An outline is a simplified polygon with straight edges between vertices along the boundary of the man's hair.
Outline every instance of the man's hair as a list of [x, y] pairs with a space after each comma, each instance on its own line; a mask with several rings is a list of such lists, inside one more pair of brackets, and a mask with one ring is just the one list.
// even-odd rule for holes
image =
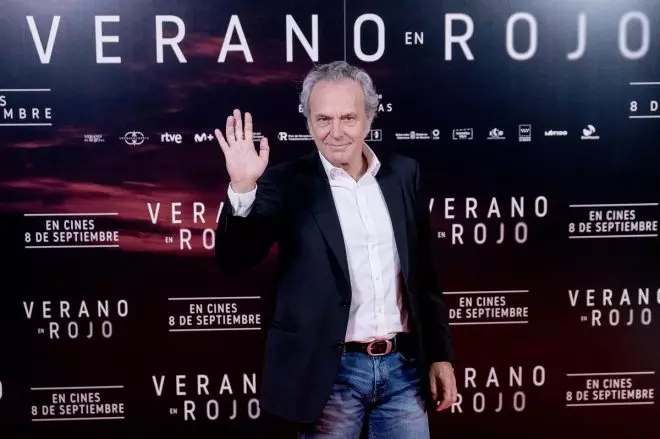
[[368, 73], [359, 67], [353, 66], [344, 61], [335, 61], [325, 64], [315, 66], [306, 76], [303, 82], [300, 97], [300, 102], [305, 118], [309, 120], [310, 112], [310, 98], [313, 87], [320, 81], [326, 80], [333, 81], [339, 81], [343, 79], [353, 79], [359, 83], [363, 91], [365, 98], [365, 109], [367, 121], [370, 125], [376, 115], [379, 102], [379, 98], [372, 80]]

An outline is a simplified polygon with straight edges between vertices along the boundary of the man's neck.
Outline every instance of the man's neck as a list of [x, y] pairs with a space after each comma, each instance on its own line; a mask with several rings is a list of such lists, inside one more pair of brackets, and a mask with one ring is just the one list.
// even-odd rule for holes
[[356, 181], [357, 181], [364, 175], [368, 168], [368, 161], [363, 151], [363, 153], [360, 156], [360, 161], [353, 166], [350, 164], [343, 169]]

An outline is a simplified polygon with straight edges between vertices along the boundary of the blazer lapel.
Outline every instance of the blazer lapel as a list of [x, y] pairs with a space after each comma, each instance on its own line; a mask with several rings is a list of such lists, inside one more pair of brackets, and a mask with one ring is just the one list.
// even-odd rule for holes
[[311, 199], [310, 204], [312, 212], [316, 219], [328, 245], [338, 262], [346, 281], [350, 286], [350, 278], [346, 250], [341, 226], [332, 194], [329, 182], [317, 153], [313, 153], [316, 157], [312, 159], [313, 167], [309, 195]]
[[403, 199], [403, 193], [400, 179], [386, 161], [383, 159], [382, 165], [376, 176], [388, 208], [402, 271], [407, 285], [408, 285], [409, 273], [408, 242], [408, 229]]

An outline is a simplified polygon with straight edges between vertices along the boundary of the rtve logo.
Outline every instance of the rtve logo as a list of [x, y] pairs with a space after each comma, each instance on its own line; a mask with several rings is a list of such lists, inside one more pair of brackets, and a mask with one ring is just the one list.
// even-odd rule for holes
[[172, 134], [168, 132], [161, 134], [161, 142], [168, 143], [174, 143], [181, 144], [182, 142], [182, 135], [180, 134]]

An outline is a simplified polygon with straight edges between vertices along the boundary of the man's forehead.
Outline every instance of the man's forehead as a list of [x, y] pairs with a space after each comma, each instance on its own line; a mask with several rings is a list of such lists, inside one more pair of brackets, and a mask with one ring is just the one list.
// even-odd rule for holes
[[357, 82], [338, 81], [329, 81], [323, 80], [316, 84], [313, 88], [310, 96], [312, 101], [318, 101], [330, 99], [335, 100], [358, 100], [363, 98], [363, 91]]
[[352, 116], [357, 115], [358, 111], [353, 109], [349, 109], [344, 111], [340, 110], [334, 110], [336, 111], [330, 110], [325, 111], [321, 110], [313, 111], [312, 115], [317, 116], [324, 116], [335, 117], [333, 116], [342, 117], [354, 115]]
[[326, 95], [311, 99], [310, 103], [312, 114], [322, 113], [335, 115], [340, 114], [357, 113], [364, 106], [363, 101], [359, 96], [337, 95]]

